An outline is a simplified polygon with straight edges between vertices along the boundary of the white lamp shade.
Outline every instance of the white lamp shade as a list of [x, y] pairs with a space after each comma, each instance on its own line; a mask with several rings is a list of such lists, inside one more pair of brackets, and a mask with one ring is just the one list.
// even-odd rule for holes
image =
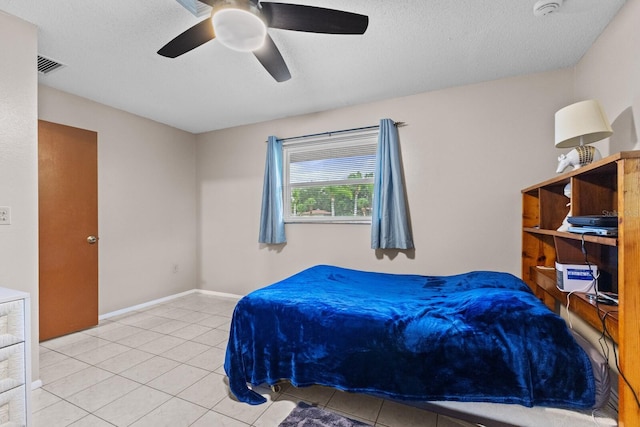
[[605, 113], [597, 100], [587, 100], [572, 104], [557, 111], [555, 115], [555, 147], [561, 148], [573, 147], [584, 144], [589, 144], [606, 138], [613, 134], [613, 132]]

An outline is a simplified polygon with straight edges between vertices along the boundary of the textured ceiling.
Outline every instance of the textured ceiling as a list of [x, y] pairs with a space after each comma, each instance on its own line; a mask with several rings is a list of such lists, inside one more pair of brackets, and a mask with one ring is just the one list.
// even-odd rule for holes
[[483, 81], [563, 68], [576, 64], [625, 2], [621, 0], [565, 0], [561, 10], [543, 17], [533, 15], [534, 0], [292, 0], [287, 2], [346, 10], [370, 16], [369, 27], [363, 36], [314, 34], [270, 29], [270, 34], [280, 50], [292, 74], [291, 80], [279, 84], [265, 71], [252, 54], [231, 51], [214, 40], [176, 59], [167, 59], [156, 54], [157, 50], [174, 37], [204, 18], [196, 18], [174, 0], [0, 0], [0, 10], [38, 25], [39, 54], [63, 63], [65, 67], [39, 78], [40, 83], [191, 132], [197, 133]]

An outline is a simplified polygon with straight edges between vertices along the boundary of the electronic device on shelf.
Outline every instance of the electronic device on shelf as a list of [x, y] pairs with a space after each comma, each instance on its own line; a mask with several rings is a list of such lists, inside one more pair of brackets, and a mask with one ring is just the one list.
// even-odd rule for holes
[[587, 298], [592, 302], [596, 302], [600, 304], [611, 305], [618, 305], [618, 295], [614, 293], [606, 292], [599, 292], [596, 294], [587, 294]]
[[610, 227], [618, 227], [618, 217], [611, 215], [586, 215], [584, 216], [570, 216], [566, 219], [570, 224], [578, 226]]
[[618, 227], [607, 227], [585, 226], [569, 226], [568, 231], [572, 233], [585, 234], [595, 235], [602, 236], [609, 236], [613, 237], [617, 236], [618, 232]]

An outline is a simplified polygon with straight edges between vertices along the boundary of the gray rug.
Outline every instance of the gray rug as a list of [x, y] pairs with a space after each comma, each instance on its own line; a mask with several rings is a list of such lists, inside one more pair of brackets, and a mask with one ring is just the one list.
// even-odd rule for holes
[[370, 427], [370, 425], [359, 421], [353, 420], [337, 414], [307, 404], [301, 401], [287, 417], [283, 422], [279, 424], [279, 427]]

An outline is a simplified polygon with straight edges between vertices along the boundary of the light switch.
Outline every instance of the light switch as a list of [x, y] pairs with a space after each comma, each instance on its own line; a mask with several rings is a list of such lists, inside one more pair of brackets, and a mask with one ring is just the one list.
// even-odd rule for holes
[[11, 224], [11, 209], [10, 207], [0, 206], [0, 225], [7, 225]]

